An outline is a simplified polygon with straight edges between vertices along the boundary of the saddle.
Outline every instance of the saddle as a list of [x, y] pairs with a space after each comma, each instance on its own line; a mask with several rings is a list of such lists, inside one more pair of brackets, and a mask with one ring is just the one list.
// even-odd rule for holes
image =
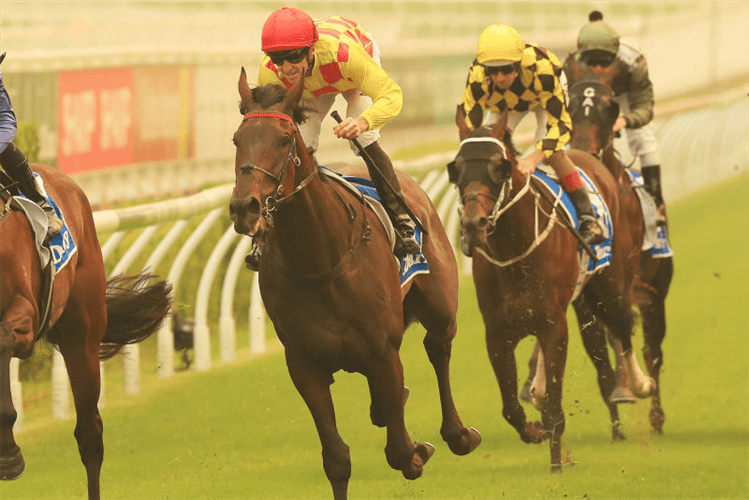
[[[60, 233], [50, 240], [46, 242], [48, 219], [46, 213], [34, 202], [25, 197], [15, 186], [15, 182], [4, 172], [0, 170], [0, 197], [5, 202], [5, 207], [0, 215], [0, 222], [13, 210], [23, 213], [29, 224], [34, 240], [34, 244], [40, 264], [41, 272], [41, 290], [38, 299], [39, 309], [42, 313], [39, 330], [36, 335], [37, 340], [48, 330], [50, 316], [54, 281], [55, 274], [67, 264], [76, 248], [66, 225]], [[59, 214], [59, 210], [48, 196], [48, 200]]]
[[[367, 204], [377, 216], [384, 228], [392, 251], [395, 244], [395, 229], [381, 202], [379, 195], [371, 180], [362, 177], [344, 176], [324, 166], [319, 166], [319, 172], [346, 189]], [[400, 259], [394, 256], [400, 265], [400, 278], [402, 287], [406, 284], [416, 275], [429, 273], [428, 261], [420, 250], [412, 255], [407, 255]], [[414, 235], [421, 248], [421, 230], [416, 226]]]

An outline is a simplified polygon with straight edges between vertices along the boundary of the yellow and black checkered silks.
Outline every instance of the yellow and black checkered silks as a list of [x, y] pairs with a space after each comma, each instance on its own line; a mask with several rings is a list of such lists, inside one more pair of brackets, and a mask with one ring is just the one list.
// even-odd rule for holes
[[569, 141], [572, 126], [571, 119], [566, 107], [564, 91], [560, 80], [561, 64], [556, 55], [534, 44], [527, 43], [523, 55], [517, 76], [509, 88], [504, 91], [495, 87], [490, 77], [485, 74], [484, 67], [475, 60], [470, 69], [461, 104], [465, 115], [468, 128], [472, 129], [482, 124], [484, 113], [490, 111], [501, 112], [506, 111], [521, 113], [540, 105], [545, 111], [548, 119], [546, 137], [537, 144], [537, 148], [543, 151], [547, 158], [557, 151], [562, 150]]

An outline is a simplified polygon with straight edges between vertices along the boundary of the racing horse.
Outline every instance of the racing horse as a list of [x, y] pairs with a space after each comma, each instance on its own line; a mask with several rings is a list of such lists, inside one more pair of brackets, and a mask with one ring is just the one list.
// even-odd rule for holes
[[422, 252], [429, 264], [429, 273], [417, 275], [401, 286], [399, 266], [383, 225], [362, 198], [335, 182], [317, 166], [305, 146], [296, 124], [304, 119], [301, 103], [303, 79], [289, 89], [274, 84], [250, 89], [243, 67], [238, 83], [243, 119], [234, 135], [236, 180], [230, 203], [230, 215], [236, 231], [264, 242], [259, 271], [260, 292], [267, 312], [284, 347], [286, 363], [292, 381], [311, 412], [322, 447], [323, 467], [337, 500], [346, 499], [351, 469], [349, 449], [336, 428], [335, 411], [330, 389], [335, 371], [359, 372], [367, 378], [371, 398], [370, 419], [375, 426], [387, 428], [385, 453], [388, 464], [408, 479], [418, 479], [435, 448], [429, 443], [411, 442], [403, 419], [407, 394], [399, 351], [406, 325], [417, 319], [425, 328], [424, 346], [436, 373], [442, 410], [441, 435], [453, 453], [464, 456], [480, 445], [480, 433], [463, 425], [454, 405], [449, 378], [451, 347], [457, 328], [456, 320], [458, 280], [457, 264], [448, 239], [429, 197], [407, 175], [399, 178], [406, 199], [429, 233], [422, 236]]
[[[620, 205], [625, 215], [627, 227], [642, 248], [643, 242], [644, 215], [633, 181], [615, 152], [613, 125], [619, 115], [619, 108], [610, 85], [614, 74], [611, 70], [596, 74], [592, 72], [584, 73], [581, 66], [571, 73], [576, 80], [570, 87], [570, 112], [574, 126], [570, 144], [572, 148], [585, 151], [599, 158], [620, 184]], [[665, 416], [660, 399], [660, 371], [663, 364], [662, 344], [666, 331], [665, 302], [673, 275], [673, 258], [669, 255], [656, 255], [648, 248], [640, 252], [640, 267], [635, 277], [632, 298], [640, 312], [644, 338], [643, 355], [649, 375], [654, 379], [655, 383], [649, 415], [651, 426], [656, 433], [662, 433]], [[589, 323], [590, 335], [584, 336], [591, 340], [598, 339], [598, 346], [591, 346], [589, 352], [595, 363], [609, 365], [607, 348], [601, 349], [600, 341], [603, 337], [600, 323]]]
[[164, 281], [151, 282], [154, 276], [144, 273], [133, 276], [117, 276], [107, 279], [91, 208], [85, 195], [72, 179], [57, 169], [35, 164], [32, 169], [40, 175], [47, 191], [65, 216], [67, 230], [77, 249], [63, 267], [53, 274], [51, 300], [42, 291], [46, 277], [35, 243], [35, 235], [24, 213], [15, 209], [23, 202], [15, 197], [8, 178], [3, 181], [0, 206], [0, 272], [2, 279], [0, 291], [0, 478], [6, 480], [18, 479], [25, 469], [25, 461], [13, 435], [13, 426], [17, 417], [10, 390], [10, 357], [25, 359], [33, 354], [35, 344], [42, 336], [57, 347], [64, 357], [73, 395], [77, 419], [74, 433], [87, 477], [88, 496], [91, 500], [100, 498], [100, 474], [104, 449], [102, 436], [103, 424], [97, 407], [100, 391], [100, 360], [114, 356], [122, 346], [141, 341], [156, 331], [171, 310], [171, 286]]
[[[557, 213], [559, 198], [544, 197], [537, 184], [516, 171], [517, 154], [506, 126], [506, 113], [495, 126], [478, 128], [466, 133], [455, 160], [448, 165], [449, 180], [459, 189], [463, 254], [472, 257], [473, 275], [479, 308], [485, 324], [485, 335], [489, 357], [500, 387], [504, 417], [526, 443], [537, 443], [550, 439], [551, 472], [562, 471], [561, 439], [566, 425], [562, 404], [562, 386], [567, 352], [568, 332], [566, 312], [575, 295], [577, 307], [585, 308], [606, 324], [625, 346], [631, 346], [633, 315], [628, 293], [634, 272], [632, 258], [635, 243], [629, 233], [613, 230], [611, 263], [598, 272], [584, 275], [584, 281], [580, 282], [578, 242]], [[541, 348], [546, 385], [544, 395], [540, 400], [541, 422], [529, 422], [518, 398], [517, 368], [514, 352], [519, 340], [534, 334]], [[613, 227], [619, 227], [621, 215], [618, 205], [618, 185], [606, 168], [593, 156], [581, 151], [569, 151], [570, 159], [592, 179], [609, 208]], [[632, 391], [643, 397], [651, 391], [651, 383], [635, 363], [631, 368]]]

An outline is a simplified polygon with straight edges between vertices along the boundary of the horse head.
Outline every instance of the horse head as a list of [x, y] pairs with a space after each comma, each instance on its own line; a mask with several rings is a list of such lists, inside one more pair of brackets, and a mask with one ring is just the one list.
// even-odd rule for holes
[[485, 245], [488, 236], [493, 231], [496, 219], [493, 217], [494, 207], [501, 203], [510, 185], [515, 159], [515, 152], [506, 130], [506, 116], [493, 128], [481, 127], [471, 131], [465, 139], [461, 141], [460, 148], [455, 160], [448, 164], [449, 181], [457, 187], [460, 193], [460, 204], [462, 236], [461, 249], [465, 255], [471, 256], [474, 248]]
[[296, 125], [304, 120], [304, 109], [299, 106], [304, 83], [302, 77], [290, 90], [278, 85], [268, 85], [251, 89], [248, 84], [244, 67], [239, 78], [240, 109], [243, 119], [232, 140], [236, 148], [235, 167], [235, 184], [230, 203], [230, 215], [237, 233], [262, 238], [273, 222], [272, 213], [288, 193], [292, 193], [298, 182], [296, 178], [303, 161], [310, 159]]
[[601, 153], [613, 146], [614, 133], [613, 126], [619, 114], [619, 105], [613, 100], [614, 95], [610, 86], [599, 80], [588, 79], [579, 81], [572, 85], [569, 92], [569, 110], [573, 124], [570, 146], [574, 149], [586, 151], [592, 155], [600, 157]]

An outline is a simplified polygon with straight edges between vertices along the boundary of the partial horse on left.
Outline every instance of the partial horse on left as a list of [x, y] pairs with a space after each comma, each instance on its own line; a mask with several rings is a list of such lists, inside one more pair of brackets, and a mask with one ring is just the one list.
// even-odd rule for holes
[[46, 190], [61, 210], [77, 250], [53, 278], [53, 288], [47, 323], [43, 324], [44, 310], [41, 296], [44, 286], [44, 275], [31, 226], [12, 196], [14, 190], [2, 188], [0, 210], [0, 480], [15, 480], [25, 471], [25, 462], [12, 433], [17, 414], [11, 398], [10, 385], [10, 362], [12, 357], [26, 359], [33, 354], [35, 343], [43, 336], [59, 349], [64, 358], [76, 407], [77, 421], [74, 434], [78, 444], [81, 459], [86, 469], [89, 499], [98, 499], [100, 495], [100, 472], [103, 459], [102, 421], [97, 407], [100, 391], [99, 361], [114, 356], [124, 345], [140, 342], [158, 330], [163, 321], [171, 312], [171, 285], [148, 273], [107, 278], [90, 204], [84, 193], [71, 178], [55, 168], [35, 164], [32, 169], [42, 177]]

